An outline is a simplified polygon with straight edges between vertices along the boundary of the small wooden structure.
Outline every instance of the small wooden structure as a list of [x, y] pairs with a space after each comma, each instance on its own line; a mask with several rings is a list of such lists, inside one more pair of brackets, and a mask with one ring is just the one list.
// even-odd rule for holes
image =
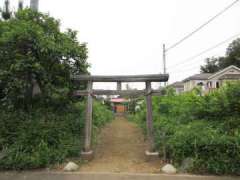
[[[146, 155], [150, 156], [158, 154], [154, 152], [153, 131], [152, 103], [152, 95], [161, 95], [161, 90], [153, 90], [151, 86], [151, 82], [167, 82], [169, 78], [169, 74], [153, 74], [151, 75], [146, 75], [112, 76], [103, 76], [81, 75], [76, 75], [72, 77], [72, 80], [76, 82], [81, 82], [86, 81], [88, 85], [87, 86], [87, 90], [79, 90], [74, 93], [75, 96], [87, 96], [86, 114], [85, 131], [85, 137], [84, 148], [81, 153], [83, 158], [89, 160], [93, 158], [93, 151], [91, 146], [92, 126], [92, 115], [93, 107], [92, 109], [93, 100], [92, 96], [95, 95], [132, 95], [130, 94], [137, 95], [142, 95], [146, 96], [147, 113], [146, 118], [147, 131], [147, 135], [150, 145], [146, 151]], [[145, 82], [146, 88], [145, 90], [122, 90], [121, 83], [123, 82]], [[92, 88], [94, 82], [117, 82], [117, 90], [95, 90]]]
[[125, 114], [123, 113], [127, 112], [128, 108], [127, 110], [127, 105], [129, 102], [130, 101], [124, 98], [114, 98], [110, 99], [110, 100], [113, 112], [114, 112], [118, 114]]

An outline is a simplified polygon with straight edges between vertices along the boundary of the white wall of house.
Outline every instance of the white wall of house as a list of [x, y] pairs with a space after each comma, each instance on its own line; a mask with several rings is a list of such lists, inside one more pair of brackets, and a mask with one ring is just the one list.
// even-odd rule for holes
[[184, 92], [184, 88], [178, 87], [175, 88], [176, 94], [182, 94], [180, 93]]
[[192, 80], [185, 82], [184, 85], [184, 91], [189, 91], [193, 89], [195, 84], [196, 83]]
[[202, 85], [202, 90], [206, 90], [207, 86], [207, 81], [205, 80], [191, 80], [184, 83], [184, 91], [190, 91], [199, 85], [199, 87], [201, 83]]

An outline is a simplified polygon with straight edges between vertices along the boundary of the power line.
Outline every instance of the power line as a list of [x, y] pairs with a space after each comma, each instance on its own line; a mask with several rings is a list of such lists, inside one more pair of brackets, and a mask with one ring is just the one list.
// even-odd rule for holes
[[168, 73], [170, 74], [180, 74], [192, 71], [192, 70], [199, 69], [200, 71], [200, 67], [198, 64], [197, 66], [193, 66], [189, 68], [182, 70], [175, 72], [177, 73], [173, 72]]
[[191, 64], [190, 67], [189, 65], [187, 69], [182, 69], [177, 71], [173, 71], [171, 72], [170, 70], [169, 74], [178, 74], [182, 73], [180, 74], [184, 73], [189, 72], [193, 70], [198, 69], [200, 70], [201, 65], [197, 64]]
[[219, 43], [218, 43], [211, 47], [203, 51], [202, 51], [199, 53], [191, 57], [179, 62], [179, 63], [176, 64], [168, 67], [168, 69], [175, 69], [176, 67], [177, 66], [182, 65], [197, 58], [198, 57], [216, 48], [226, 43], [236, 37], [240, 35], [240, 33], [237, 34], [228, 38], [223, 41], [222, 41]]
[[208, 20], [208, 21], [204, 23], [196, 29], [187, 35], [185, 36], [174, 44], [168, 48], [167, 47], [166, 52], [174, 48], [180, 44], [184, 41], [189, 38], [193, 35], [199, 31], [214, 20], [225, 12], [232, 7], [238, 2], [240, 1], [238, 0], [236, 0], [229, 5], [214, 16]]

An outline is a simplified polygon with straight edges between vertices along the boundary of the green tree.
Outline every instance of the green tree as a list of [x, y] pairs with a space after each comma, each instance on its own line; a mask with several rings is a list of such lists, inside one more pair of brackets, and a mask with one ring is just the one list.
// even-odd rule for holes
[[235, 40], [228, 46], [226, 53], [227, 54], [223, 57], [222, 57], [214, 58], [216, 57], [211, 58], [207, 58], [206, 60], [206, 64], [202, 66], [201, 67], [201, 72], [206, 73], [214, 73], [231, 65], [236, 65], [234, 66], [240, 67], [240, 38], [239, 38]]
[[201, 72], [206, 73], [214, 73], [218, 71], [219, 69], [219, 64], [218, 66], [219, 58], [211, 57], [213, 58], [208, 58], [205, 60], [206, 64], [207, 65], [201, 66]]
[[[2, 104], [9, 108], [23, 108], [27, 110], [30, 109], [37, 98], [41, 100], [45, 104], [49, 103], [53, 99], [58, 99], [66, 96], [71, 92], [73, 85], [70, 79], [70, 75], [76, 73], [87, 73], [87, 69], [89, 66], [86, 60], [87, 58], [87, 49], [85, 44], [80, 44], [77, 39], [77, 32], [70, 29], [63, 33], [60, 30], [60, 23], [56, 20], [48, 15], [27, 9], [16, 13], [15, 16], [6, 21], [0, 21], [0, 91]], [[36, 98], [36, 95], [35, 89], [38, 89], [38, 95]]]
[[222, 69], [226, 67], [232, 65], [236, 65], [234, 66], [240, 67], [240, 38], [239, 38], [235, 40], [228, 46], [226, 54], [226, 57], [225, 58], [219, 61], [219, 65], [220, 69]]

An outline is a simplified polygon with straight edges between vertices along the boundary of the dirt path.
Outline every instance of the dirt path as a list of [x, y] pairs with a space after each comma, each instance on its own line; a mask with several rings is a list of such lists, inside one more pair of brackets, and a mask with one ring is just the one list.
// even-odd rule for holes
[[159, 172], [160, 165], [160, 161], [152, 162], [146, 162], [145, 159], [144, 153], [147, 148], [147, 142], [145, 142], [141, 129], [137, 127], [137, 125], [128, 121], [122, 117], [118, 117], [104, 128], [102, 130], [99, 136], [99, 142], [95, 150], [95, 156], [94, 160], [85, 164], [81, 166], [80, 171], [87, 172], [120, 172], [143, 173], [154, 173]]

